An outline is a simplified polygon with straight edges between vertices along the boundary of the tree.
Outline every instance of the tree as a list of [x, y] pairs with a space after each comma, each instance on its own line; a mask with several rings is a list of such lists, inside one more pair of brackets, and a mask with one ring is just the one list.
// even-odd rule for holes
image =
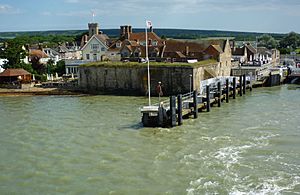
[[65, 74], [65, 61], [63, 60], [59, 60], [61, 61], [58, 61], [55, 68], [55, 72], [56, 72], [60, 75], [61, 75]]
[[280, 47], [283, 48], [290, 48], [295, 49], [299, 47], [300, 47], [300, 35], [294, 32], [290, 32], [288, 35], [283, 38], [280, 42]]
[[278, 43], [271, 35], [265, 34], [261, 36], [258, 39], [258, 46], [260, 46], [268, 48], [268, 49], [277, 48], [279, 44]]
[[25, 58], [27, 54], [27, 53], [23, 46], [24, 46], [24, 42], [18, 39], [10, 39], [12, 40], [8, 40], [6, 44], [7, 46], [0, 54], [0, 58], [3, 58], [8, 60], [4, 65], [3, 67], [6, 69], [7, 68], [18, 68], [22, 61], [21, 60]]

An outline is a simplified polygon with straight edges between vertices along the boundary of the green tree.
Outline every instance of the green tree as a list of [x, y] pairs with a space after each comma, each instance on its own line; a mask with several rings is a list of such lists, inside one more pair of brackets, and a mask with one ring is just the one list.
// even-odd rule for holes
[[271, 35], [265, 34], [261, 36], [258, 39], [258, 46], [260, 46], [268, 48], [268, 49], [277, 48], [279, 44], [278, 43]]
[[4, 64], [4, 68], [18, 68], [20, 65], [22, 61], [21, 60], [25, 58], [27, 54], [26, 50], [24, 48], [24, 41], [17, 39], [11, 39], [6, 42], [7, 47], [0, 53], [0, 57], [9, 60]]
[[294, 32], [290, 32], [288, 35], [283, 38], [280, 42], [280, 47], [283, 48], [290, 48], [295, 49], [299, 47], [300, 47], [300, 35]]
[[55, 72], [59, 73], [57, 74], [61, 76], [61, 75], [65, 74], [65, 61], [63, 60], [59, 60], [61, 61], [58, 61], [55, 68]]

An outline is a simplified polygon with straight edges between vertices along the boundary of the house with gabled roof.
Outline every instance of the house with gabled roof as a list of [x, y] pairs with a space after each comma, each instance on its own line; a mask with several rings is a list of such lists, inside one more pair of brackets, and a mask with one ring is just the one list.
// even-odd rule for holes
[[[146, 34], [143, 32], [138, 32], [136, 33], [132, 31], [132, 27], [130, 25], [120, 26], [120, 35], [119, 39], [114, 42], [109, 49], [108, 52], [112, 50], [117, 51], [119, 51], [120, 56], [124, 60], [137, 61], [141, 59], [146, 57]], [[152, 28], [151, 27], [150, 32], [147, 32], [148, 44], [148, 55], [150, 59], [162, 58], [163, 56], [163, 52], [165, 45], [164, 40], [162, 40], [159, 36], [154, 33]]]
[[86, 39], [86, 34], [83, 39], [88, 41], [81, 47], [82, 55], [83, 60], [92, 61], [101, 61], [105, 55], [109, 47], [109, 37], [101, 32], [99, 32], [99, 30], [98, 23], [90, 23], [89, 26], [89, 34], [88, 39]]

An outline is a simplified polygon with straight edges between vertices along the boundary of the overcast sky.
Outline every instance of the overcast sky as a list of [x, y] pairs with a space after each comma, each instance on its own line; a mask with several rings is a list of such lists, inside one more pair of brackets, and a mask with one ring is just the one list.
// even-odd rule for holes
[[101, 28], [119, 28], [120, 25], [131, 24], [133, 28], [144, 27], [146, 19], [152, 21], [154, 28], [177, 28], [192, 29], [215, 30], [249, 31], [254, 32], [288, 32], [293, 31], [300, 32], [300, 0], [197, 0], [0, 0], [0, 32], [15, 31], [57, 30], [74, 29], [87, 29], [87, 23], [93, 21], [92, 13], [95, 13], [94, 21], [99, 23]]

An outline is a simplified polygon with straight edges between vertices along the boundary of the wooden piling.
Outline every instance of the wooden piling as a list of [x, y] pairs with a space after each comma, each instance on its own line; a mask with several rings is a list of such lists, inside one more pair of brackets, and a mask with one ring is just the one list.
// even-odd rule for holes
[[242, 95], [242, 90], [243, 86], [242, 88], [243, 84], [243, 81], [242, 83], [243, 77], [244, 76], [240, 75], [240, 84], [239, 89], [240, 87], [239, 93], [241, 97]]
[[206, 98], [207, 102], [206, 109], [207, 107], [207, 112], [210, 112], [210, 87], [208, 84], [206, 87]]
[[194, 113], [194, 118], [198, 118], [198, 112], [197, 97], [197, 91], [195, 91], [197, 90], [193, 91], [193, 102], [194, 112], [193, 115]]
[[178, 126], [182, 125], [183, 124], [182, 111], [182, 96], [180, 93], [177, 97], [177, 105], [178, 109], [177, 107], [178, 113]]
[[243, 94], [246, 94], [246, 82], [247, 84], [246, 78], [246, 74], [244, 74], [243, 77]]
[[176, 97], [174, 96], [170, 96], [170, 126], [172, 127], [176, 126]]
[[236, 77], [233, 77], [233, 99], [236, 99]]
[[226, 103], [229, 103], [229, 94], [230, 90], [229, 85], [229, 79], [226, 79]]
[[221, 82], [218, 82], [218, 107], [221, 107], [221, 101], [222, 91], [221, 86]]

